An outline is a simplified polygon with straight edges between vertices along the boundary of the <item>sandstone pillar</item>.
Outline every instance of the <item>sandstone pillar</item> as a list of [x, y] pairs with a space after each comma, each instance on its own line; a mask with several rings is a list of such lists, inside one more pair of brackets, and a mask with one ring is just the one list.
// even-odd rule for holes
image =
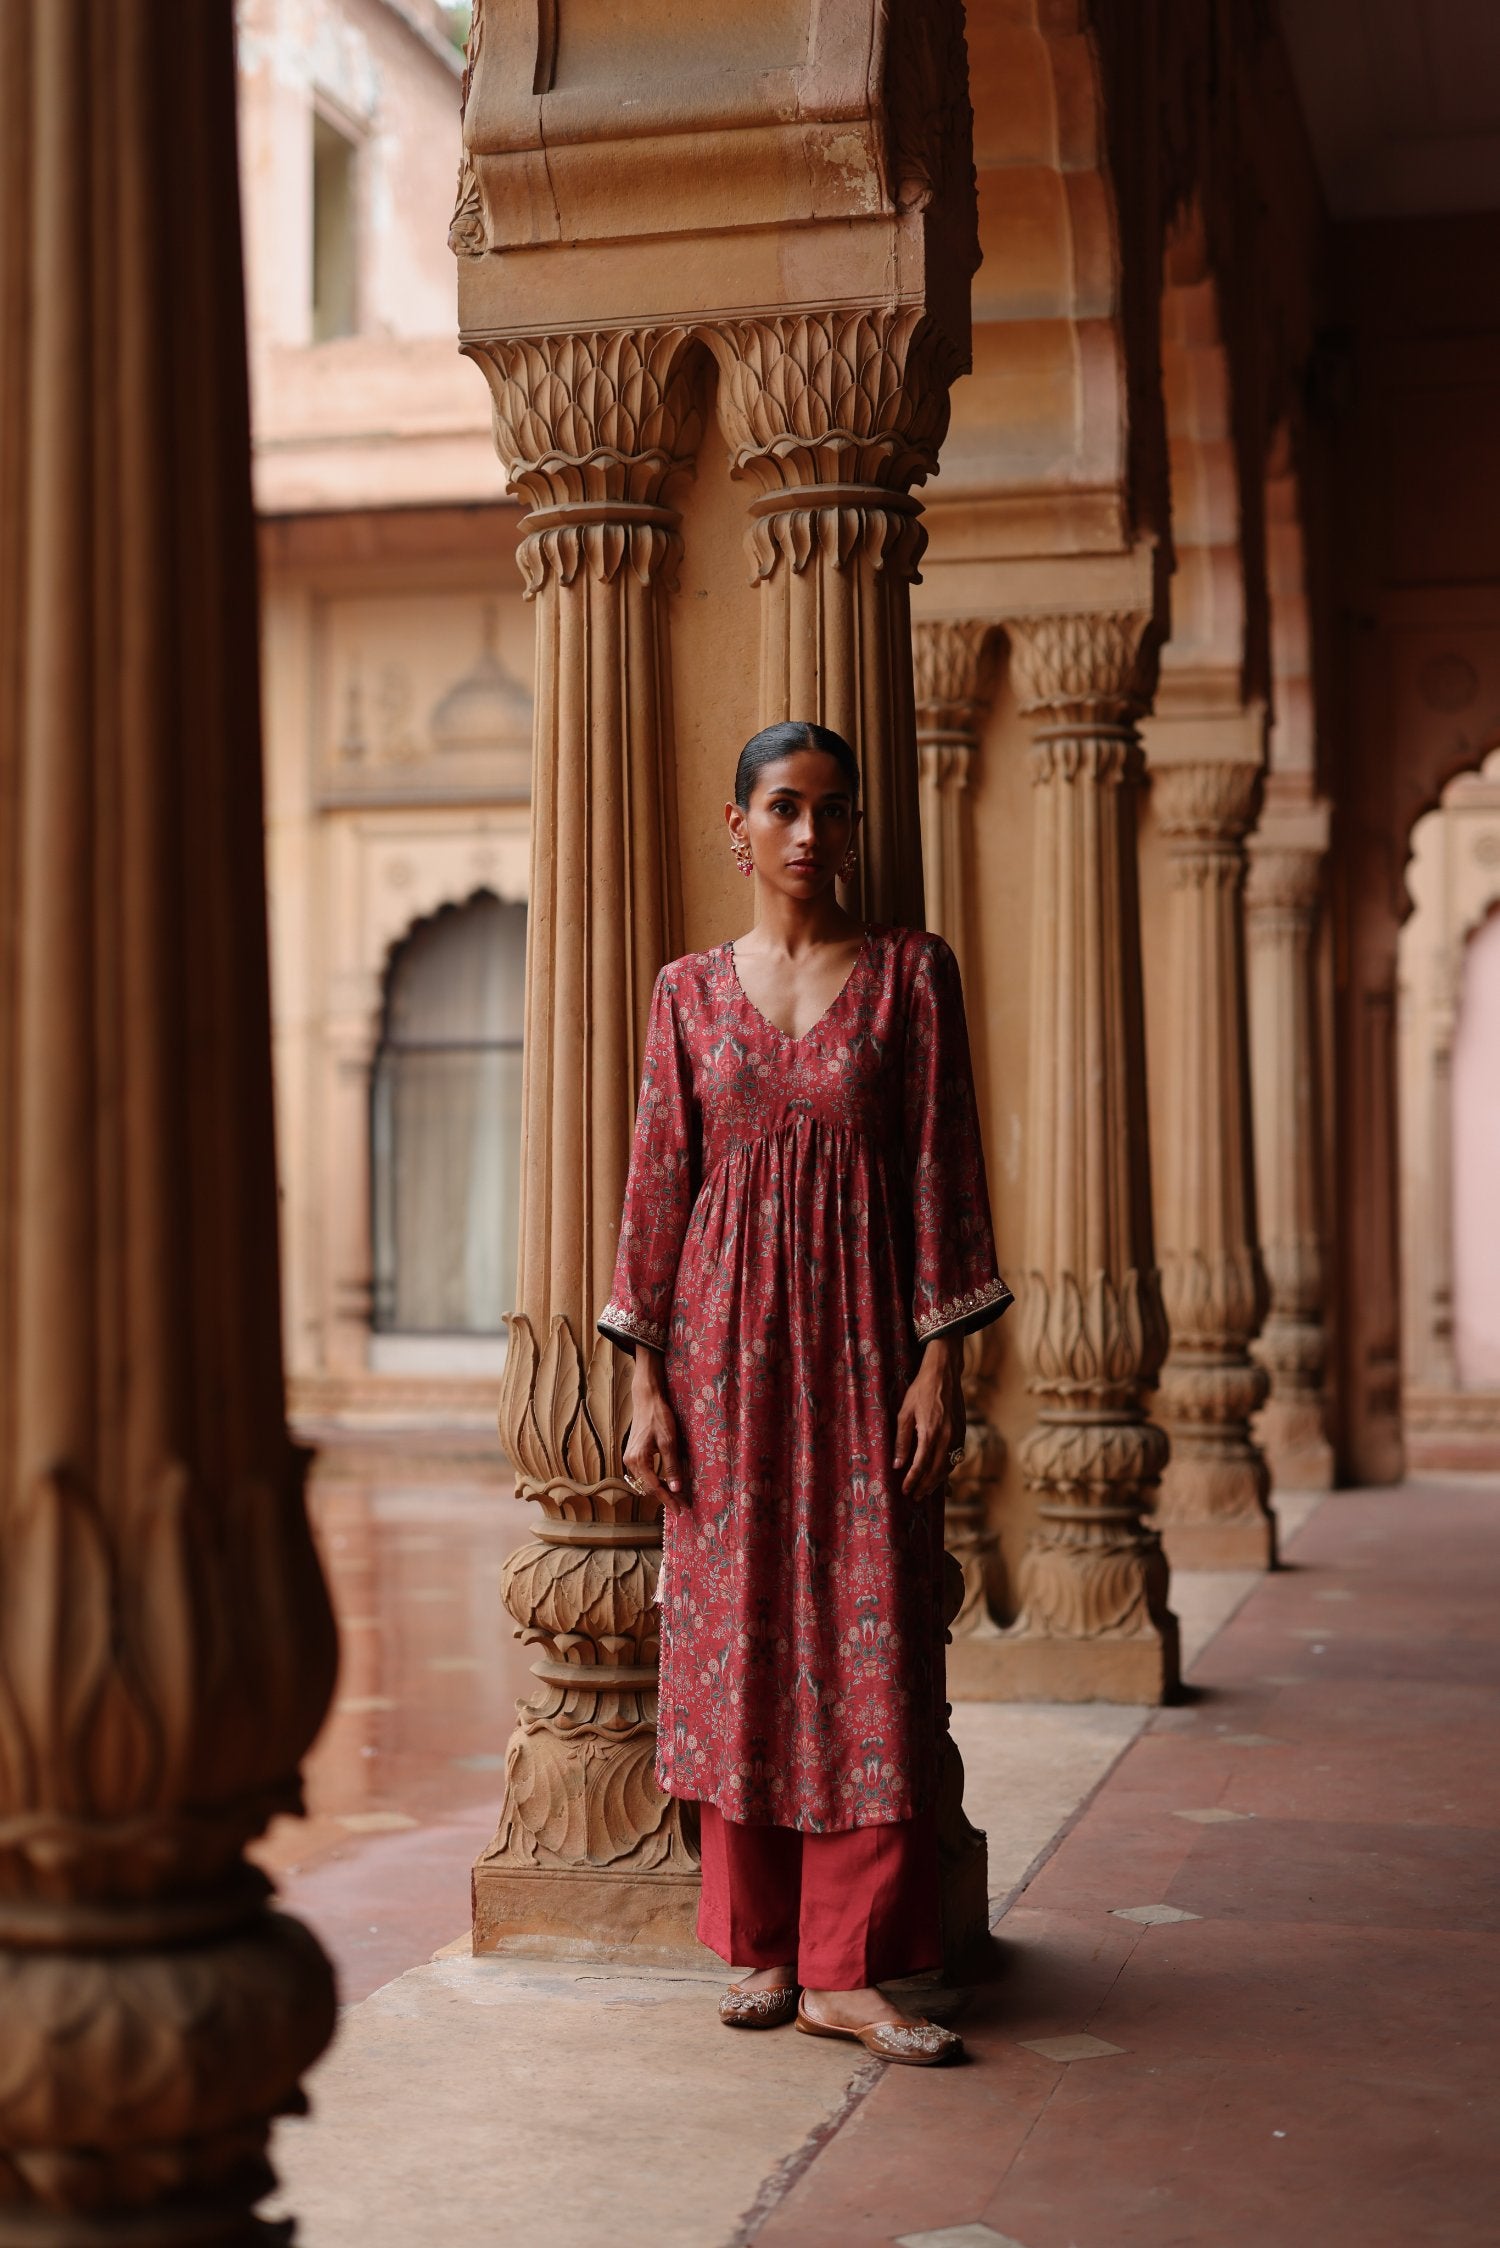
[[1167, 1344], [1153, 1245], [1136, 846], [1136, 797], [1143, 765], [1136, 723], [1150, 693], [1150, 618], [1140, 612], [1019, 617], [1006, 625], [1021, 710], [1034, 722], [1035, 856], [1028, 1159], [1027, 1267], [1020, 1308], [1020, 1340], [1039, 1413], [1021, 1454], [1040, 1517], [1018, 1575], [1022, 1611], [1009, 1637], [1014, 1697], [1159, 1701], [1178, 1684], [1178, 1641], [1160, 1543], [1141, 1515], [1167, 1457], [1167, 1441], [1144, 1408]]
[[748, 545], [761, 597], [760, 721], [802, 718], [829, 725], [850, 740], [861, 762], [864, 806], [858, 907], [872, 920], [924, 925], [909, 591], [926, 540], [910, 485], [932, 473], [947, 420], [949, 383], [959, 370], [957, 354], [930, 320], [913, 308], [851, 309], [732, 323], [707, 337], [721, 368], [717, 405], [735, 473], [754, 487]]
[[474, 1947], [619, 1951], [667, 1959], [691, 1949], [697, 1863], [680, 1810], [654, 1783], [658, 1514], [625, 1485], [620, 1451], [628, 1428], [629, 1360], [593, 1329], [611, 1282], [649, 998], [657, 968], [681, 947], [676, 923], [663, 578], [675, 550], [678, 520], [663, 492], [697, 445], [694, 354], [685, 330], [671, 328], [468, 342], [493, 391], [497, 443], [514, 487], [529, 504], [518, 560], [537, 613], [536, 699], [518, 1290], [500, 1407], [500, 1431], [523, 1497], [541, 1509], [536, 1537], [508, 1561], [503, 1590], [522, 1639], [538, 1649], [536, 1691], [518, 1712], [497, 1836], [474, 1869]]
[[968, 792], [986, 707], [993, 627], [984, 620], [921, 619], [913, 627], [913, 640], [924, 884], [929, 926], [946, 938], [964, 970], [968, 967], [967, 945], [970, 902], [969, 873]]
[[[994, 626], [976, 619], [921, 619], [912, 627], [924, 882], [929, 925], [948, 940], [964, 969], [969, 911], [969, 785], [988, 697]], [[1001, 1644], [1003, 1631], [991, 1608], [986, 1579], [999, 1539], [990, 1526], [992, 1500], [1005, 1466], [1005, 1443], [989, 1414], [1001, 1337], [998, 1323], [965, 1339], [963, 1374], [966, 1421], [964, 1457], [951, 1478], [945, 1500], [945, 1545], [962, 1572], [962, 1600], [950, 1622], [949, 1684], [962, 1699], [986, 1692], [984, 1648]], [[970, 1032], [977, 1049], [983, 1030], [970, 995]]]
[[0, 1140], [0, 2241], [248, 2244], [287, 2236], [252, 2213], [272, 2182], [266, 2154], [271, 2117], [299, 2105], [298, 2079], [332, 2033], [335, 1997], [328, 1962], [242, 1854], [273, 1814], [300, 1808], [299, 1762], [327, 1705], [336, 1661], [332, 1625], [283, 1416], [260, 783], [254, 553], [236, 173], [232, 21], [228, 4], [179, 9], [160, 0], [62, 0], [0, 18]]
[[1269, 1374], [1270, 1392], [1255, 1424], [1276, 1488], [1322, 1490], [1333, 1485], [1333, 1457], [1324, 1419], [1324, 1220], [1321, 1189], [1322, 1137], [1315, 973], [1315, 947], [1327, 836], [1327, 807], [1310, 805], [1287, 816], [1268, 810], [1249, 846], [1249, 876], [1246, 894], [1257, 1194], [1270, 1307], [1255, 1353]]
[[1166, 1092], [1158, 1204], [1164, 1298], [1171, 1338], [1160, 1384], [1159, 1410], [1172, 1446], [1154, 1515], [1173, 1567], [1268, 1567], [1275, 1558], [1274, 1521], [1268, 1506], [1269, 1472], [1248, 1424], [1269, 1390], [1268, 1376], [1249, 1354], [1267, 1303], [1257, 1238], [1243, 911], [1246, 833], [1256, 811], [1263, 769], [1254, 759], [1155, 762], [1152, 795], [1172, 860], [1170, 1025], [1173, 1068]]

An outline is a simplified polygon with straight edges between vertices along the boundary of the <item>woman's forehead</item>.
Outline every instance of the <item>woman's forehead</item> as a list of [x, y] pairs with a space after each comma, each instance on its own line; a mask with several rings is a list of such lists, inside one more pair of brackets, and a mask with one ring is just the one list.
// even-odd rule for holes
[[824, 751], [804, 747], [760, 767], [755, 777], [755, 786], [763, 790], [807, 796], [837, 797], [847, 800], [853, 795], [849, 782], [834, 758]]

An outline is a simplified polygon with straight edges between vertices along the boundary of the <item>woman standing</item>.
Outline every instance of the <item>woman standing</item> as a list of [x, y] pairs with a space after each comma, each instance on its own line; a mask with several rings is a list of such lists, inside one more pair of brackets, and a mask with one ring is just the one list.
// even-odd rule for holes
[[841, 736], [792, 721], [758, 733], [742, 752], [726, 820], [740, 871], [757, 878], [756, 924], [745, 937], [665, 967], [655, 986], [612, 1299], [597, 1324], [635, 1358], [627, 1476], [664, 1506], [658, 1779], [668, 1793], [700, 1804], [703, 1884], [698, 1933], [714, 1951], [751, 1971], [720, 2003], [725, 2023], [854, 2038], [883, 2058], [929, 2066], [962, 2050], [952, 2033], [900, 2012], [874, 1985], [940, 1964], [935, 1800], [945, 1717], [941, 1491], [962, 1444], [961, 1336], [998, 1316], [1011, 1298], [996, 1269], [959, 979], [949, 947], [924, 932], [856, 923], [838, 904], [834, 883], [854, 867], [859, 769]]

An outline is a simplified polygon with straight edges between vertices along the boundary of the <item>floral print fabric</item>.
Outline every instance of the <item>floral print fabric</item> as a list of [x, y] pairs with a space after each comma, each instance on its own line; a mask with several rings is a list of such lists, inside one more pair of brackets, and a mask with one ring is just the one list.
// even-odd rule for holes
[[666, 1383], [682, 1436], [690, 1509], [664, 1523], [658, 1779], [669, 1794], [715, 1804], [729, 1820], [826, 1832], [909, 1819], [933, 1803], [944, 1711], [941, 1499], [908, 1499], [891, 1469], [896, 1416], [925, 1338], [982, 1326], [1012, 1300], [996, 1268], [957, 962], [937, 936], [871, 925], [839, 997], [802, 1039], [780, 1032], [745, 997], [729, 945], [664, 968], [654, 994], [612, 1297], [598, 1325], [624, 1346], [664, 1350]]

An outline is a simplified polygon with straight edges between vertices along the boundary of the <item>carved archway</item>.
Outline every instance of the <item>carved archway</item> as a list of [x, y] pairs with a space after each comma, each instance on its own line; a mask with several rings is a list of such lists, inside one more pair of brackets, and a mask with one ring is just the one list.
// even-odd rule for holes
[[1497, 747], [1476, 771], [1458, 776], [1412, 828], [1405, 884], [1412, 906], [1399, 938], [1398, 1027], [1400, 1130], [1400, 1216], [1404, 1289], [1402, 1326], [1403, 1408], [1409, 1454], [1415, 1466], [1494, 1464], [1500, 1457], [1500, 1392], [1467, 1379], [1460, 1333], [1460, 1293], [1473, 1294], [1474, 1272], [1460, 1269], [1471, 1228], [1457, 1223], [1457, 1212], [1473, 1205], [1475, 1180], [1459, 1173], [1474, 1133], [1465, 1131], [1463, 1064], [1474, 1065], [1474, 1025], [1468, 1024], [1468, 1052], [1459, 1054], [1473, 941], [1500, 909], [1500, 753]]

